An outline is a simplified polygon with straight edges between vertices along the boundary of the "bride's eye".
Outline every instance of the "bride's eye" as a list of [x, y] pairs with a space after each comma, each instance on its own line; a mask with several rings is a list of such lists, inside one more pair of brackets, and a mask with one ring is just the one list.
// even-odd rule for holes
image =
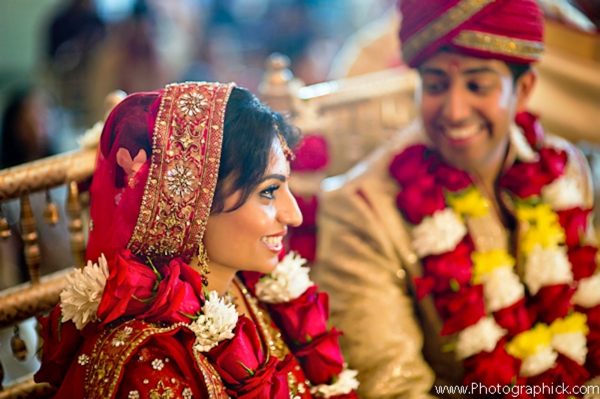
[[272, 185], [267, 188], [268, 189], [263, 190], [260, 192], [260, 196], [269, 199], [274, 199], [274, 192], [280, 188], [280, 186], [278, 185]]

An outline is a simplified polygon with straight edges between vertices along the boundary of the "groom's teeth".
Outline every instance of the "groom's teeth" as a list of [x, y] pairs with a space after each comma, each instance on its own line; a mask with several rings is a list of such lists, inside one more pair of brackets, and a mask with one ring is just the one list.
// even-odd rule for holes
[[480, 125], [472, 125], [467, 127], [455, 128], [450, 128], [446, 127], [444, 130], [446, 135], [451, 139], [460, 140], [469, 138], [476, 135], [480, 130]]

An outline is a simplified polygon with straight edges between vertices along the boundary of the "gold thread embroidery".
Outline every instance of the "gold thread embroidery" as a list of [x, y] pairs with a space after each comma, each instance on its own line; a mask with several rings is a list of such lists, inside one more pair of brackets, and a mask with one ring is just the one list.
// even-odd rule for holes
[[199, 351], [192, 350], [193, 355], [205, 381], [208, 392], [210, 399], [229, 398], [223, 383], [219, 375], [214, 368], [210, 363], [207, 358], [198, 352]]
[[289, 349], [283, 340], [281, 332], [274, 327], [273, 326], [269, 314], [258, 306], [258, 301], [248, 290], [237, 277], [235, 281], [245, 298], [251, 312], [253, 313], [254, 319], [259, 328], [264, 343], [265, 343], [270, 354], [276, 357], [280, 360], [284, 359], [290, 351]]
[[545, 47], [542, 43], [507, 37], [499, 35], [495, 35], [473, 31], [463, 31], [451, 41], [456, 44], [470, 48], [508, 55], [512, 55], [533, 60], [540, 59]]
[[431, 22], [403, 44], [402, 49], [403, 58], [408, 62], [412, 61], [421, 50], [430, 44], [454, 29], [483, 9], [486, 6], [497, 0], [462, 0], [456, 5], [448, 10], [437, 19]]
[[152, 399], [173, 399], [175, 396], [171, 387], [165, 387], [163, 381], [159, 380], [156, 388], [153, 389], [149, 391], [149, 398]]
[[153, 133], [151, 164], [138, 219], [128, 246], [134, 253], [150, 257], [154, 260], [167, 260], [176, 254], [188, 262], [192, 259], [202, 238], [212, 202], [218, 176], [226, 104], [234, 84], [187, 83], [167, 86], [163, 94]]

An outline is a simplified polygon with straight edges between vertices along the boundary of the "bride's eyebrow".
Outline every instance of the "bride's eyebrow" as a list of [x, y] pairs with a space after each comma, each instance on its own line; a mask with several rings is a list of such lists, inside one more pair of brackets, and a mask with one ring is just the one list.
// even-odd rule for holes
[[275, 179], [280, 181], [283, 183], [287, 181], [287, 177], [283, 175], [279, 174], [271, 174], [263, 177], [260, 181], [260, 183], [261, 183], [270, 179]]

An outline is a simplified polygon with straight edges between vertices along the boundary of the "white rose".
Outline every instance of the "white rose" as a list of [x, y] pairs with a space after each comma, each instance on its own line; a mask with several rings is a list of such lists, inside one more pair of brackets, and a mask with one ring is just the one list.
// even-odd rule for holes
[[505, 335], [507, 331], [501, 328], [492, 317], [484, 317], [475, 324], [468, 327], [461, 331], [458, 335], [456, 347], [456, 353], [458, 360], [461, 360], [483, 351], [489, 352], [493, 351], [500, 339]]
[[581, 365], [584, 365], [587, 354], [587, 341], [585, 335], [580, 331], [561, 334], [557, 334], [552, 337], [551, 345], [557, 352], [561, 353]]
[[586, 308], [591, 308], [599, 304], [600, 304], [600, 274], [596, 274], [590, 277], [582, 279], [578, 282], [578, 286], [572, 300], [574, 304], [582, 306]]
[[571, 269], [571, 265], [568, 260], [565, 247], [552, 248], [546, 248], [536, 245], [527, 258], [525, 268], [524, 280], [532, 295], [536, 295], [540, 288], [544, 286], [559, 284], [570, 284], [573, 280], [573, 275]]
[[454, 250], [457, 245], [467, 233], [467, 228], [458, 215], [457, 216], [451, 208], [437, 211], [431, 216], [425, 217], [422, 222], [413, 229], [413, 246], [420, 258], [432, 254], [440, 254]]
[[523, 360], [520, 371], [520, 374], [525, 377], [536, 376], [553, 367], [558, 357], [558, 353], [553, 350], [552, 347], [549, 346], [533, 355], [527, 357]]
[[542, 197], [544, 201], [551, 204], [553, 210], [558, 211], [565, 210], [577, 207], [584, 207], [585, 203], [581, 188], [576, 180], [563, 176], [542, 188]]
[[486, 307], [489, 312], [494, 312], [512, 305], [524, 297], [524, 288], [518, 277], [510, 267], [498, 267], [491, 272], [482, 276], [482, 281], [484, 289], [484, 295], [486, 302]]

